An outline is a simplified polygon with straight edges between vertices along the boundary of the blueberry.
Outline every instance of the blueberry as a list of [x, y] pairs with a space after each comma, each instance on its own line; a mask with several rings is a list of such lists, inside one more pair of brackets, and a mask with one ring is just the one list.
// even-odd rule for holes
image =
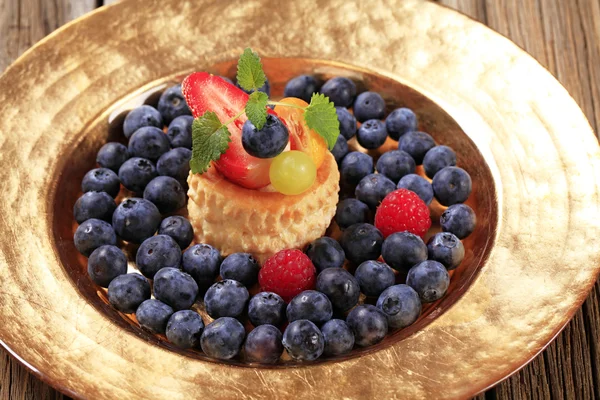
[[161, 129], [154, 127], [144, 127], [137, 130], [130, 138], [128, 148], [130, 154], [135, 157], [145, 158], [155, 162], [165, 153], [170, 149], [169, 141], [164, 133]]
[[75, 246], [79, 252], [87, 257], [96, 249], [104, 245], [117, 245], [117, 239], [115, 232], [110, 224], [104, 221], [97, 219], [89, 219], [80, 224], [74, 235], [74, 240]]
[[398, 189], [403, 188], [407, 189], [416, 193], [421, 199], [425, 204], [429, 205], [433, 199], [433, 191], [431, 183], [424, 178], [416, 174], [408, 174], [401, 178], [397, 186]]
[[355, 185], [359, 183], [362, 178], [374, 172], [372, 156], [356, 151], [354, 151], [347, 154], [342, 161], [340, 168], [341, 179], [343, 183], [350, 185]]
[[114, 198], [117, 196], [120, 190], [120, 181], [118, 176], [112, 170], [105, 168], [97, 168], [89, 171], [83, 178], [81, 188], [84, 193], [92, 191], [99, 192], [105, 192]]
[[406, 175], [414, 173], [416, 168], [415, 162], [409, 154], [400, 150], [394, 150], [384, 153], [378, 160], [376, 166], [377, 171], [388, 178], [396, 184], [399, 180]]
[[415, 265], [423, 261], [427, 260], [428, 254], [427, 247], [420, 237], [410, 232], [396, 232], [387, 237], [383, 243], [382, 250], [382, 257], [387, 264], [393, 268], [401, 272], [406, 273]]
[[136, 264], [141, 273], [151, 280], [159, 270], [165, 267], [179, 268], [181, 260], [181, 249], [171, 237], [166, 235], [156, 235], [145, 240], [140, 246], [136, 255]]
[[388, 288], [382, 292], [377, 301], [377, 307], [386, 315], [389, 327], [396, 329], [407, 327], [416, 321], [420, 314], [421, 310], [421, 302], [416, 291], [409, 286], [403, 284], [399, 284]]
[[300, 75], [288, 81], [285, 87], [284, 92], [284, 97], [292, 97], [299, 98], [310, 104], [312, 94], [318, 92], [318, 83], [315, 78], [309, 75]]
[[272, 325], [279, 326], [285, 321], [285, 312], [286, 306], [284, 301], [280, 296], [275, 293], [269, 292], [260, 292], [251, 298], [248, 307], [248, 316], [252, 324], [256, 326], [267, 324]]
[[206, 355], [213, 358], [225, 360], [235, 357], [239, 352], [245, 337], [245, 330], [242, 324], [236, 319], [229, 317], [222, 317], [217, 319], [206, 327], [200, 339], [201, 348]]
[[200, 347], [200, 339], [205, 327], [202, 318], [197, 312], [190, 310], [182, 310], [174, 313], [169, 319], [166, 328], [166, 335], [168, 340], [176, 346], [183, 349]]
[[191, 243], [193, 239], [193, 228], [190, 222], [185, 217], [179, 216], [171, 216], [164, 219], [161, 223], [158, 230], [158, 235], [167, 235], [173, 238], [180, 248], [181, 249], [186, 249]]
[[417, 165], [421, 164], [425, 155], [431, 148], [435, 147], [435, 140], [428, 134], [423, 132], [415, 131], [413, 132], [409, 132], [402, 136], [399, 142], [399, 149], [409, 154], [414, 160]]
[[161, 334], [165, 334], [168, 321], [174, 312], [172, 308], [166, 304], [156, 299], [149, 299], [140, 304], [136, 312], [136, 318], [141, 326], [149, 330], [154, 333]]
[[192, 146], [192, 131], [193, 117], [189, 115], [183, 115], [175, 118], [169, 125], [167, 133], [167, 138], [169, 141], [172, 148], [177, 148], [181, 147], [186, 148], [191, 150]]
[[381, 251], [383, 240], [383, 236], [379, 230], [373, 225], [365, 223], [359, 223], [351, 226], [343, 232], [340, 242], [348, 260], [357, 265], [368, 260], [375, 260], [381, 255]]
[[107, 287], [114, 278], [127, 273], [127, 258], [123, 252], [117, 247], [113, 245], [103, 245], [94, 250], [89, 257], [87, 267], [88, 274], [93, 282], [102, 287]]
[[338, 203], [334, 219], [338, 226], [343, 230], [354, 224], [367, 222], [369, 218], [369, 207], [364, 203], [359, 200], [352, 198], [342, 200]]
[[451, 166], [456, 166], [456, 154], [450, 147], [441, 145], [431, 148], [425, 155], [423, 162], [423, 167], [426, 174], [429, 178], [433, 178], [437, 172], [446, 167]]
[[191, 115], [191, 112], [183, 95], [181, 85], [179, 84], [165, 90], [161, 96], [158, 103], [158, 109], [166, 125], [168, 125], [176, 118], [183, 115]]
[[225, 258], [221, 264], [220, 269], [220, 274], [223, 279], [229, 279], [237, 281], [248, 287], [250, 287], [256, 283], [258, 279], [258, 275], [259, 267], [258, 263], [250, 253], [233, 253]]
[[133, 192], [138, 194], [142, 194], [147, 184], [158, 175], [155, 165], [149, 160], [137, 157], [133, 157], [126, 161], [119, 170], [119, 177], [124, 187]]
[[148, 183], [143, 194], [144, 199], [152, 202], [162, 214], [173, 212], [185, 206], [187, 198], [185, 191], [179, 182], [174, 178], [166, 176], [158, 176]]
[[465, 252], [463, 244], [454, 234], [447, 232], [440, 232], [431, 237], [427, 245], [429, 259], [437, 261], [445, 266], [449, 270], [457, 268], [463, 260]]
[[443, 231], [452, 233], [460, 239], [463, 239], [467, 237], [474, 231], [476, 224], [476, 216], [474, 211], [468, 205], [462, 204], [455, 204], [447, 208], [443, 213], [440, 219], [440, 223]]
[[414, 289], [419, 295], [422, 302], [426, 303], [436, 301], [444, 296], [449, 286], [450, 278], [447, 269], [439, 262], [431, 260], [426, 260], [414, 266], [409, 270], [406, 281], [406, 284]]
[[355, 272], [355, 277], [359, 284], [362, 292], [367, 296], [373, 297], [377, 297], [386, 289], [395, 284], [395, 276], [393, 271], [387, 264], [371, 260], [370, 260], [359, 265]]
[[355, 306], [358, 302], [360, 294], [360, 287], [355, 277], [343, 268], [331, 268], [323, 270], [317, 277], [316, 289], [327, 296], [336, 310], [340, 312], [344, 312]]
[[396, 189], [396, 184], [386, 177], [380, 174], [370, 174], [361, 179], [355, 189], [355, 195], [357, 199], [368, 205], [371, 209], [375, 209], [387, 195]]
[[146, 239], [154, 235], [160, 223], [161, 219], [160, 213], [154, 204], [147, 200], [139, 198], [129, 198], [120, 203], [113, 214], [112, 225], [115, 231], [123, 240], [134, 243], [141, 243]]
[[387, 137], [387, 132], [386, 132], [384, 123], [380, 120], [374, 119], [370, 119], [363, 123], [359, 129], [358, 128], [357, 137], [358, 143], [362, 146], [367, 149], [376, 149], [383, 145]]
[[336, 107], [336, 112], [339, 123], [340, 134], [347, 140], [349, 140], [354, 137], [357, 131], [357, 121], [354, 115], [349, 112], [345, 107]]
[[324, 339], [324, 354], [327, 355], [333, 356], [345, 354], [351, 351], [354, 345], [354, 336], [352, 331], [345, 321], [338, 319], [332, 319], [324, 324], [321, 329]]
[[308, 320], [297, 320], [289, 324], [284, 333], [282, 343], [291, 358], [297, 361], [313, 361], [320, 357], [324, 350], [324, 339], [323, 335], [317, 326], [312, 322]]
[[123, 131], [126, 137], [130, 139], [134, 132], [143, 127], [152, 126], [161, 129], [163, 128], [163, 120], [159, 111], [152, 107], [147, 105], [143, 105], [130, 111], [125, 118], [123, 126]]
[[251, 331], [248, 335], [245, 342], [244, 347], [245, 354], [248, 361], [272, 364], [276, 363], [280, 358], [283, 352], [282, 338], [284, 338], [278, 328], [272, 325], [260, 325]]
[[117, 173], [122, 164], [130, 157], [128, 150], [126, 146], [120, 143], [114, 142], [110, 142], [103, 145], [97, 154], [96, 161], [101, 167], [110, 169]]
[[107, 192], [86, 192], [75, 203], [73, 210], [75, 220], [80, 224], [86, 220], [93, 218], [111, 222], [112, 215], [116, 207], [114, 199]]
[[286, 313], [289, 322], [300, 320], [308, 320], [320, 325], [331, 319], [333, 313], [332, 304], [326, 295], [318, 291], [310, 290], [306, 290], [294, 297], [287, 306]]
[[406, 133], [415, 131], [417, 128], [417, 118], [413, 111], [407, 108], [398, 108], [391, 112], [386, 119], [386, 128], [390, 138], [397, 141]]
[[347, 315], [346, 322], [353, 332], [356, 345], [363, 347], [370, 346], [379, 343], [386, 336], [388, 329], [388, 325], [387, 318], [384, 313], [373, 305], [364, 304], [356, 307]]
[[180, 147], [168, 151], [161, 156], [158, 161], [156, 167], [159, 175], [164, 176], [169, 176], [176, 179], [182, 184], [186, 183], [190, 169], [189, 161], [190, 162], [192, 155], [191, 150]]
[[223, 76], [218, 76], [226, 82], [232, 85], [234, 85], [234, 83], [230, 78]]
[[203, 292], [211, 286], [219, 273], [219, 268], [222, 260], [219, 251], [213, 247], [207, 244], [196, 244], [183, 253], [182, 262], [182, 269], [193, 277], [202, 292]]
[[315, 266], [318, 273], [327, 268], [342, 268], [346, 257], [343, 250], [338, 242], [330, 237], [322, 237], [315, 240], [308, 245], [305, 252]]
[[458, 203], [462, 203], [468, 199], [472, 189], [472, 183], [470, 175], [463, 169], [456, 167], [445, 167], [434, 176], [432, 183], [434, 194], [439, 203], [445, 206], [449, 206]]
[[242, 130], [242, 144], [246, 152], [252, 156], [260, 158], [272, 158], [283, 152], [289, 141], [289, 132], [287, 128], [279, 118], [268, 113], [266, 122], [260, 131], [248, 119], [244, 124]]
[[338, 165], [342, 162], [343, 159], [349, 151], [347, 141], [344, 137], [344, 136], [340, 134], [337, 138], [336, 142], [331, 152], [334, 156]]
[[[266, 96], [270, 96], [270, 83], [268, 79], [266, 79], [264, 84], [257, 90], [266, 94], [268, 95]], [[255, 91], [253, 90], [247, 90], [243, 88], [236, 82], [236, 86], [248, 94], [250, 94]]]
[[150, 286], [147, 280], [142, 275], [135, 273], [118, 276], [112, 280], [108, 286], [107, 296], [110, 303], [113, 307], [119, 311], [127, 314], [134, 313], [142, 302], [150, 298], [151, 294]]
[[192, 277], [188, 274], [176, 268], [168, 267], [159, 270], [154, 277], [153, 284], [154, 294], [155, 298], [167, 304], [177, 311], [190, 308], [194, 303], [198, 295], [198, 286]]
[[[361, 93], [357, 96], [353, 106], [354, 115], [359, 122], [362, 122], [373, 119], [379, 120], [384, 118], [385, 112], [385, 102], [379, 93], [369, 91]], [[385, 134], [387, 138], [387, 133], [385, 130], [385, 125], [382, 123]]]
[[232, 280], [227, 279], [213, 284], [207, 291], [204, 297], [204, 301], [207, 313], [213, 318], [226, 317], [240, 317], [243, 313], [249, 298], [249, 293], [242, 283]]
[[333, 102], [335, 106], [342, 107], [350, 107], [352, 104], [356, 95], [356, 86], [353, 81], [345, 77], [335, 77], [330, 79], [321, 87], [320, 92], [329, 98], [329, 100]]

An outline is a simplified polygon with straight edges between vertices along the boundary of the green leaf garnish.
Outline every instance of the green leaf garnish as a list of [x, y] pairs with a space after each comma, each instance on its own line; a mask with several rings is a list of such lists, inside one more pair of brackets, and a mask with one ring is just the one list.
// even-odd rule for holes
[[334, 104], [328, 100], [330, 99], [322, 94], [313, 93], [309, 106], [306, 108], [304, 117], [308, 127], [312, 129], [325, 139], [330, 150], [334, 147], [340, 133], [339, 126], [339, 122]]
[[211, 161], [217, 161], [221, 155], [225, 153], [228, 148], [229, 142], [231, 142], [230, 133], [225, 125], [222, 124], [215, 113], [208, 110], [205, 114], [193, 121], [192, 130], [193, 149], [190, 164], [192, 173], [204, 173], [208, 168]]
[[266, 81], [266, 77], [262, 68], [262, 65], [258, 54], [253, 52], [250, 48], [246, 48], [238, 61], [237, 72], [237, 82], [242, 88], [248, 91], [257, 90], [263, 86]]
[[247, 117], [258, 130], [262, 129], [262, 128], [266, 122], [267, 114], [266, 106], [267, 106], [268, 97], [264, 92], [255, 91], [250, 95], [247, 103], [245, 107], [245, 112]]

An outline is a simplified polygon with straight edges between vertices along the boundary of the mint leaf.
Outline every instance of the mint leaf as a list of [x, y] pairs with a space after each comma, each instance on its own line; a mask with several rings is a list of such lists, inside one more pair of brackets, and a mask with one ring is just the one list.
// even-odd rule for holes
[[241, 56], [240, 56], [237, 67], [237, 82], [242, 88], [248, 91], [257, 90], [264, 85], [266, 81], [266, 77], [262, 68], [262, 65], [258, 54], [253, 52], [250, 48], [246, 48]]
[[214, 112], [209, 111], [193, 121], [192, 130], [192, 137], [193, 143], [190, 165], [192, 173], [204, 173], [210, 165], [210, 161], [217, 161], [221, 155], [225, 153], [231, 141], [229, 132], [226, 126], [222, 124]]
[[268, 97], [265, 93], [256, 91], [251, 94], [245, 107], [245, 112], [247, 117], [258, 130], [262, 129], [262, 128], [266, 122], [267, 112], [266, 108], [268, 99]]
[[313, 93], [309, 106], [306, 108], [304, 118], [308, 127], [312, 129], [325, 139], [330, 150], [333, 148], [340, 133], [339, 126], [339, 122], [334, 104], [328, 100], [330, 99], [322, 94]]

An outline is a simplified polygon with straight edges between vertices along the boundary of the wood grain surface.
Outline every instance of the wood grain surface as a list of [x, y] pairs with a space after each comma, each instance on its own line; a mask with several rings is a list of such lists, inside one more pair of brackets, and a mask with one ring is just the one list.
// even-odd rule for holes
[[[554, 74], [580, 105], [596, 132], [600, 132], [600, 0], [440, 0], [436, 2], [462, 12], [487, 25], [509, 38], [527, 51]], [[600, 399], [600, 286], [598, 282], [587, 300], [566, 328], [544, 352], [518, 373], [478, 397], [478, 399]], [[39, 40], [63, 24], [97, 7], [113, 1], [91, 0], [0, 0], [0, 72], [4, 70], [13, 60]], [[0, 349], [0, 399], [61, 399], [67, 398], [31, 375], [4, 351]]]

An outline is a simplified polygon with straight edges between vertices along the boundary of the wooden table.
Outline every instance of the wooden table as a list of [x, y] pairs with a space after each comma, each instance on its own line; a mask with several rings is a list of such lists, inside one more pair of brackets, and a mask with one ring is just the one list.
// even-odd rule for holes
[[[458, 10], [480, 21], [513, 40], [549, 69], [568, 90], [582, 108], [596, 132], [600, 131], [600, 0], [438, 0], [439, 3]], [[521, 371], [484, 394], [477, 399], [600, 399], [600, 284], [597, 283], [584, 305], [565, 329], [545, 351]], [[36, 42], [63, 24], [110, 1], [94, 0], [0, 0], [0, 71], [4, 70], [12, 61]], [[4, 351], [0, 349], [0, 399], [60, 399], [67, 398], [31, 375]]]

